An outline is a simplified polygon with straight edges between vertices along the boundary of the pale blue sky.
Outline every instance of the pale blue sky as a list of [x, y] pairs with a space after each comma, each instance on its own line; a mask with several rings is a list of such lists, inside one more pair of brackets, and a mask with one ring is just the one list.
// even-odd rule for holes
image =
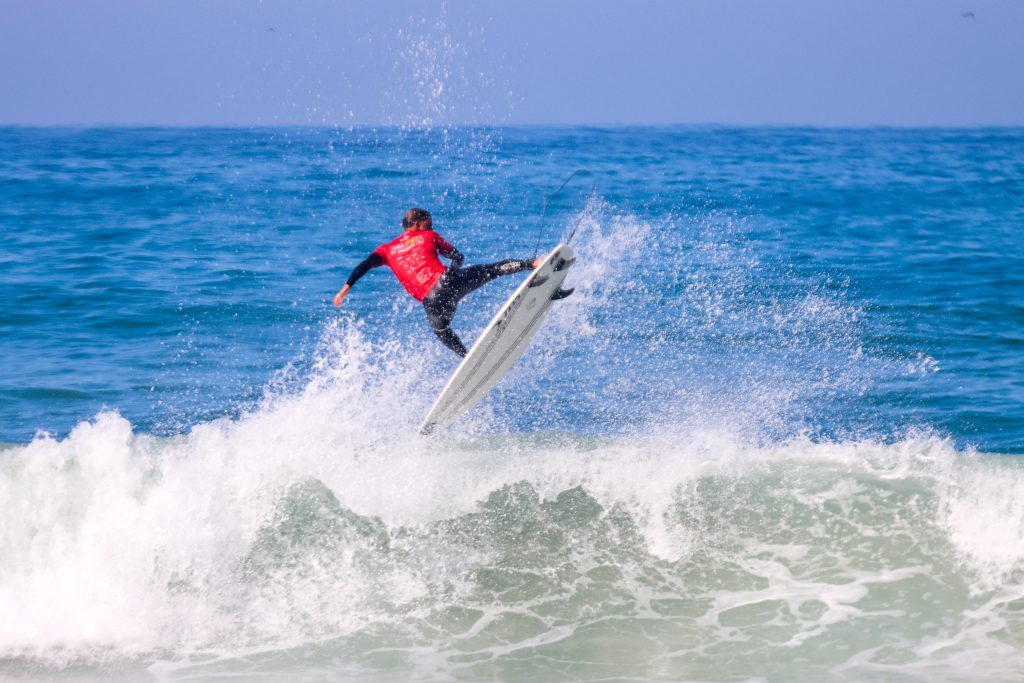
[[687, 123], [854, 125], [1024, 125], [1024, 0], [521, 0], [341, 1], [263, 0], [0, 0], [0, 124], [163, 124], [186, 125], [536, 123], [644, 124]]

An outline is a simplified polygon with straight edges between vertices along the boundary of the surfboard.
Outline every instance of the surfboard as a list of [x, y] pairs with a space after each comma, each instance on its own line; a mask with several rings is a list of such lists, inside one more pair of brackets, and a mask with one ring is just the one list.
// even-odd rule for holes
[[452, 376], [423, 421], [419, 433], [425, 435], [450, 423], [471, 409], [484, 398], [521, 356], [546, 317], [553, 300], [564, 297], [568, 293], [560, 287], [576, 257], [568, 245], [560, 244], [545, 257], [541, 265], [533, 271], [501, 308], [481, 334]]

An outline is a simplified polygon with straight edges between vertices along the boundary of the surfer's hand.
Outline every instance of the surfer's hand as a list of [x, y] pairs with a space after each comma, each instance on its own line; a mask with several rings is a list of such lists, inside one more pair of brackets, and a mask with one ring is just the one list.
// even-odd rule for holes
[[347, 283], [335, 296], [333, 300], [334, 307], [340, 307], [344, 298], [346, 297], [350, 290], [350, 287]]

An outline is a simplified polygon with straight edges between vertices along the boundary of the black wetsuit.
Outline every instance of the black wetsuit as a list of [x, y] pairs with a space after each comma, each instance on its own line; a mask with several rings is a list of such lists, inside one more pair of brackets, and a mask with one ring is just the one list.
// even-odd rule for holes
[[509, 275], [533, 269], [532, 260], [516, 260], [510, 259], [496, 263], [470, 266], [461, 269], [455, 265], [447, 269], [422, 302], [427, 314], [430, 326], [444, 345], [461, 356], [465, 356], [467, 351], [460, 339], [451, 329], [450, 324], [455, 314], [458, 302], [469, 293], [490, 281], [504, 275]]
[[[431, 328], [445, 346], [461, 356], [465, 356], [467, 351], [460, 339], [451, 329], [450, 325], [460, 300], [468, 294], [488, 282], [501, 276], [532, 270], [533, 266], [532, 260], [518, 260], [512, 259], [490, 264], [477, 265], [460, 268], [465, 256], [454, 248], [450, 256], [451, 264], [422, 301]], [[373, 253], [355, 268], [346, 283], [351, 287], [359, 279], [372, 268], [384, 265], [384, 260], [378, 253]]]

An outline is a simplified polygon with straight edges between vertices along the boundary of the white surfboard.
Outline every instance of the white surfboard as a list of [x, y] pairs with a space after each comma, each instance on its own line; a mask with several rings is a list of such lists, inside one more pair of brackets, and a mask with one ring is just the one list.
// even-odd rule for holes
[[561, 285], [575, 259], [571, 248], [564, 244], [556, 247], [517, 289], [485, 329], [465, 357], [433, 405], [420, 428], [420, 434], [425, 435], [451, 422], [475, 406], [500, 380], [521, 355], [545, 318], [554, 297], [561, 291]]

